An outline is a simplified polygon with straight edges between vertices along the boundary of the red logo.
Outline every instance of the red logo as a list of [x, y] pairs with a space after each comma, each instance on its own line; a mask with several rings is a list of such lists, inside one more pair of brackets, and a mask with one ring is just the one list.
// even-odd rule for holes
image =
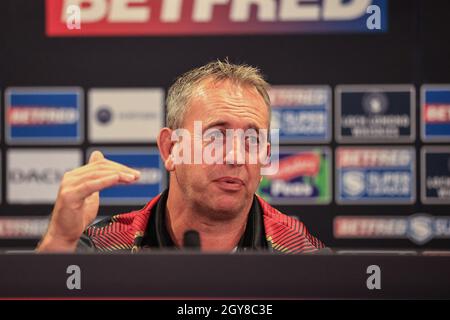
[[248, 0], [46, 0], [47, 24], [47, 36], [72, 36], [107, 35], [113, 36], [128, 35], [145, 35], [232, 34], [326, 32], [347, 31], [367, 32], [366, 22], [366, 9], [373, 3], [386, 5], [384, 0], [362, 0], [346, 2], [333, 0], [299, 1], [281, 0], [252, 1]]
[[279, 172], [269, 178], [272, 180], [284, 180], [288, 181], [295, 177], [302, 176], [315, 176], [318, 174], [320, 167], [320, 156], [318, 153], [314, 153], [302, 153], [297, 155], [289, 156], [279, 160]]
[[425, 121], [428, 123], [443, 123], [450, 122], [450, 105], [444, 104], [430, 104], [425, 106]]

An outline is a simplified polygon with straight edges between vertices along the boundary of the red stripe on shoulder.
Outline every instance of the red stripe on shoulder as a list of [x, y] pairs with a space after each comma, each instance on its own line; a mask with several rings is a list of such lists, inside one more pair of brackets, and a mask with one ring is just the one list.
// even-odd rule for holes
[[294, 218], [288, 216], [282, 213], [273, 207], [260, 197], [256, 196], [263, 210], [263, 217], [266, 235], [266, 239], [270, 242], [274, 250], [289, 253], [304, 253], [314, 251], [325, 247], [323, 243], [315, 237], [309, 233], [304, 224], [300, 221]]
[[90, 238], [97, 250], [102, 251], [127, 250], [131, 250], [134, 244], [135, 238], [144, 234], [152, 209], [156, 204], [160, 197], [160, 194], [146, 204], [142, 209], [132, 212], [115, 215], [88, 227], [85, 232]]

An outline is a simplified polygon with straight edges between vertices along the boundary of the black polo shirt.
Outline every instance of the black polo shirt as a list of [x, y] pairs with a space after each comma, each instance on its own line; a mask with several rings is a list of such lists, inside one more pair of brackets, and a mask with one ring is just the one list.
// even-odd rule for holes
[[[143, 248], [174, 248], [176, 247], [173, 240], [170, 235], [166, 223], [166, 216], [165, 212], [168, 194], [168, 190], [162, 193], [160, 200], [154, 207], [147, 226], [142, 243]], [[264, 226], [262, 216], [262, 210], [255, 196], [249, 213], [245, 231], [238, 244], [238, 251], [251, 250], [259, 250], [267, 248], [267, 242], [265, 238]]]

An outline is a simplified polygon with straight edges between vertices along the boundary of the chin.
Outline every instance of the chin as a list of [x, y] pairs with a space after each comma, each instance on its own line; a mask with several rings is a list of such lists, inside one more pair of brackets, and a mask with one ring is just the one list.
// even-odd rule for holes
[[[217, 195], [214, 199], [211, 207], [215, 209], [213, 210], [227, 215], [239, 214], [246, 206], [247, 202], [246, 204], [247, 197], [242, 194], [235, 194], [231, 193], [229, 194], [225, 194]], [[249, 200], [252, 201], [253, 199]]]

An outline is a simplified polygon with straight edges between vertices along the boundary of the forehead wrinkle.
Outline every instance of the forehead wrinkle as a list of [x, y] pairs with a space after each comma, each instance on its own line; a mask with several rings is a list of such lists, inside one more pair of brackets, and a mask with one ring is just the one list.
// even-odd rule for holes
[[[256, 89], [250, 86], [244, 86], [232, 83], [231, 81], [222, 81], [218, 82], [206, 80], [199, 85], [191, 102], [192, 105], [203, 103], [206, 107], [204, 111], [208, 116], [207, 123], [214, 122], [224, 117], [233, 116], [241, 119], [248, 118], [254, 124], [261, 128], [270, 122], [270, 119], [265, 120], [264, 118], [268, 118], [268, 111], [264, 100]], [[207, 90], [212, 88], [216, 90]]]

